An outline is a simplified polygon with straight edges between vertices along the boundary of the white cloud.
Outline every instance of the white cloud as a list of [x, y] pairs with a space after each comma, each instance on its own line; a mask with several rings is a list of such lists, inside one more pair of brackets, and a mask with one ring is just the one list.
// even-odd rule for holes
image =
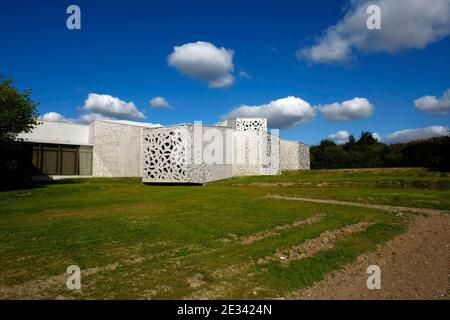
[[342, 131], [337, 131], [337, 132], [330, 135], [329, 134], [329, 138], [339, 144], [346, 143], [348, 140], [350, 135], [348, 131], [344, 130], [340, 130]]
[[[297, 56], [315, 63], [333, 63], [342, 62], [350, 58], [353, 50], [368, 52], [381, 52], [395, 53], [401, 50], [413, 48], [421, 49], [433, 42], [440, 40], [450, 34], [450, 0], [352, 0], [344, 17], [335, 25], [328, 28], [313, 46], [301, 49], [297, 52]], [[366, 23], [369, 16], [366, 12], [368, 5], [378, 5], [381, 10], [381, 30], [368, 30]]]
[[124, 120], [116, 120], [102, 119], [102, 120], [114, 123], [137, 126], [148, 127], [161, 127], [163, 126], [159, 123], [149, 123], [132, 121]]
[[438, 136], [443, 136], [448, 135], [449, 128], [445, 126], [431, 126], [429, 127], [413, 129], [407, 129], [394, 132], [383, 138], [382, 141], [388, 143], [398, 143], [407, 142], [415, 140], [424, 139], [430, 138]]
[[274, 128], [286, 128], [295, 126], [311, 120], [315, 116], [315, 112], [309, 103], [297, 97], [290, 96], [285, 98], [272, 101], [266, 104], [255, 106], [250, 106], [244, 105], [236, 108], [223, 117], [225, 118], [239, 117], [244, 118], [267, 118], [269, 127]]
[[46, 113], [38, 119], [45, 121], [52, 122], [68, 122], [68, 120], [62, 115], [56, 112], [50, 112]]
[[85, 101], [84, 106], [80, 109], [83, 113], [77, 118], [69, 119], [58, 113], [54, 112], [49, 112], [43, 115], [40, 119], [46, 121], [80, 123], [89, 123], [96, 120], [113, 120], [140, 119], [145, 118], [144, 114], [136, 108], [133, 102], [127, 102], [123, 101], [118, 98], [108, 95], [101, 95], [93, 93], [90, 93]]
[[156, 108], [171, 108], [171, 106], [165, 98], [160, 96], [158, 96], [151, 99], [150, 102], [151, 107]]
[[95, 120], [116, 120], [115, 118], [111, 117], [107, 117], [100, 114], [94, 113], [90, 113], [82, 114], [77, 118], [67, 118], [64, 116], [56, 112], [49, 112], [44, 114], [44, 115], [39, 117], [39, 120], [51, 122], [56, 122], [79, 123], [89, 123]]
[[351, 52], [351, 47], [349, 42], [344, 39], [336, 32], [334, 28], [330, 28], [316, 45], [298, 50], [296, 54], [297, 58], [302, 59], [304, 58], [315, 63], [332, 63], [344, 61], [349, 59]]
[[102, 94], [90, 93], [85, 101], [82, 111], [92, 113], [91, 117], [102, 117], [110, 119], [141, 119], [146, 117], [144, 115], [141, 111], [140, 112], [132, 101], [128, 102], [123, 101], [116, 97], [110, 95]]
[[93, 121], [97, 120], [101, 120], [110, 121], [116, 123], [145, 126], [146, 127], [161, 127], [162, 125], [158, 123], [154, 124], [155, 123], [148, 123], [132, 121], [124, 120], [119, 120], [115, 118], [111, 117], [107, 117], [101, 114], [93, 113], [81, 114], [78, 118], [72, 119], [74, 118], [67, 118], [60, 114], [55, 112], [48, 112], [38, 119], [40, 120], [52, 122], [64, 122], [78, 124], [88, 124]]
[[239, 76], [242, 78], [251, 79], [251, 77], [246, 71], [242, 70], [239, 72]]
[[425, 96], [415, 100], [415, 104], [416, 108], [428, 113], [443, 115], [446, 115], [450, 113], [450, 88], [444, 92], [442, 97], [438, 98], [435, 96]]
[[379, 141], [381, 142], [382, 140], [382, 138], [380, 134], [376, 132], [373, 132], [372, 134], [373, 138], [374, 138]]
[[78, 121], [82, 123], [89, 123], [96, 120], [117, 120], [116, 118], [112, 117], [105, 116], [101, 114], [95, 113], [86, 113], [88, 114], [83, 114], [79, 117]]
[[181, 46], [174, 47], [174, 51], [168, 56], [168, 61], [169, 65], [175, 68], [182, 73], [194, 79], [208, 82], [210, 88], [220, 88], [227, 87], [233, 84], [234, 80], [232, 73], [234, 69], [233, 61], [234, 51], [223, 47], [219, 48], [208, 42], [200, 42], [188, 43]]
[[351, 100], [348, 100], [341, 103], [336, 103], [320, 106], [319, 107], [319, 111], [324, 115], [326, 119], [333, 121], [343, 121], [354, 120], [368, 117], [372, 115], [374, 109], [372, 104], [365, 98], [358, 98], [358, 97]]

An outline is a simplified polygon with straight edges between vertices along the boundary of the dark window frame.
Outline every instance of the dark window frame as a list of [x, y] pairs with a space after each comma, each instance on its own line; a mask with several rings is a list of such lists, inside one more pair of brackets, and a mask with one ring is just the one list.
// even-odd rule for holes
[[[32, 152], [31, 151], [32, 156], [36, 156], [37, 156], [37, 159], [32, 159], [33, 173], [35, 175], [69, 175], [67, 176], [75, 175], [73, 176], [80, 175], [80, 145], [61, 144], [41, 143], [30, 143]], [[57, 151], [56, 160], [56, 173], [50, 172], [45, 172], [44, 164], [43, 160], [45, 152], [54, 152]], [[65, 152], [71, 152], [75, 153], [74, 162], [73, 164], [69, 163], [63, 163], [64, 159], [63, 154]], [[73, 168], [74, 173], [70, 174], [66, 173], [63, 173], [63, 171], [67, 172], [67, 164], [69, 164], [69, 168]], [[47, 146], [48, 149], [57, 149], [55, 150], [45, 150]], [[37, 167], [33, 164], [36, 163]], [[33, 152], [36, 151], [36, 155]]]

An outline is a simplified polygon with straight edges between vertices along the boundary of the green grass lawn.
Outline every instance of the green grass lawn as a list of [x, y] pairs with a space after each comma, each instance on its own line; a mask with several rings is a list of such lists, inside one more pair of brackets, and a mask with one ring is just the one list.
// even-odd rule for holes
[[[256, 298], [279, 297], [310, 285], [319, 280], [328, 272], [337, 269], [380, 244], [405, 231], [411, 216], [381, 210], [263, 198], [268, 194], [284, 194], [431, 208], [450, 209], [449, 178], [446, 174], [431, 173], [422, 169], [379, 169], [375, 170], [317, 170], [305, 172], [287, 172], [281, 176], [237, 178], [213, 183], [206, 186], [150, 186], [141, 184], [139, 179], [88, 179], [36, 186], [25, 190], [0, 192], [0, 298], [127, 298]], [[310, 239], [314, 239], [327, 230], [335, 230], [362, 221], [372, 223], [365, 230], [348, 234], [338, 239], [334, 247], [318, 252], [311, 257], [286, 263], [275, 261], [259, 264], [259, 260], [273, 255], [279, 250], [299, 245]], [[82, 291], [71, 291], [66, 288], [64, 275], [67, 265], [80, 265], [82, 277]], [[276, 227], [317, 216], [323, 217], [318, 222], [282, 229]], [[243, 243], [242, 238], [267, 231], [267, 236], [250, 243]]]
[[274, 193], [286, 195], [299, 195], [305, 197], [352, 201], [399, 206], [431, 208], [450, 210], [450, 174], [434, 172], [419, 168], [388, 168], [386, 169], [353, 169], [331, 170], [289, 171], [284, 172], [282, 176], [262, 176], [240, 177], [216, 182], [214, 184], [255, 188], [253, 187], [264, 187], [267, 193]]

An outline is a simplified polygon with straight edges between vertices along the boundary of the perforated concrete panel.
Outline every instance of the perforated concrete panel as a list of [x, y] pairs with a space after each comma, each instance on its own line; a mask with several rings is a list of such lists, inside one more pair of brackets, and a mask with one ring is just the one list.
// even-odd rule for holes
[[280, 164], [281, 170], [310, 170], [310, 147], [300, 142], [295, 141], [291, 141], [281, 140], [280, 145]]
[[[202, 139], [203, 133], [206, 127], [191, 125], [182, 125], [162, 128], [151, 128], [143, 130], [143, 169], [144, 173], [143, 178], [143, 183], [190, 183], [201, 184], [211, 181], [231, 177], [232, 173], [230, 163], [226, 163], [225, 158], [216, 163], [210, 162], [204, 162], [203, 153], [208, 144], [202, 140], [193, 141], [195, 137]], [[215, 130], [219, 130], [225, 137], [227, 128], [215, 128]]]
[[238, 131], [262, 131], [267, 132], [267, 119], [263, 118], [230, 118], [232, 119], [227, 119], [222, 122], [221, 124], [229, 126], [235, 130]]

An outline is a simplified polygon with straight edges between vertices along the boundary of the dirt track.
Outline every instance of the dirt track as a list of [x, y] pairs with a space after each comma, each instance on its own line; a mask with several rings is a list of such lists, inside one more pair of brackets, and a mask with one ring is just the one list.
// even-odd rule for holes
[[[432, 214], [425, 216], [418, 216], [412, 224], [408, 232], [390, 241], [374, 252], [359, 257], [355, 263], [349, 265], [341, 271], [328, 274], [324, 280], [311, 287], [288, 296], [287, 299], [446, 299], [450, 299], [450, 214]], [[367, 277], [366, 270], [369, 265], [378, 265], [381, 269], [381, 290], [369, 290], [366, 285]]]
[[264, 197], [266, 198], [277, 199], [295, 201], [300, 201], [325, 204], [342, 205], [348, 206], [369, 208], [389, 211], [398, 212], [408, 212], [413, 213], [430, 215], [435, 214], [450, 214], [450, 211], [428, 208], [417, 208], [409, 207], [395, 206], [375, 204], [355, 202], [345, 201], [326, 199], [308, 198], [296, 196], [270, 195]]

